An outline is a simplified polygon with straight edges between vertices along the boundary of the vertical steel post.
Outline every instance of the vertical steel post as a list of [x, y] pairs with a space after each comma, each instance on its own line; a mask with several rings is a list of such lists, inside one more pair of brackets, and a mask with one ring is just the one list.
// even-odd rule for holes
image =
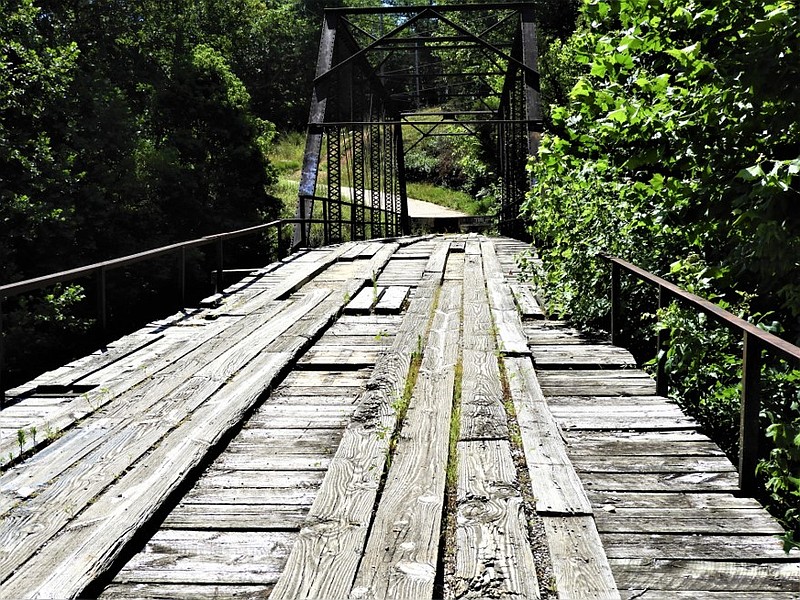
[[399, 120], [395, 125], [396, 164], [397, 172], [398, 191], [400, 206], [400, 230], [403, 235], [408, 235], [411, 233], [409, 216], [408, 212], [407, 189], [405, 175], [404, 150], [403, 141], [402, 125]]
[[5, 392], [4, 372], [5, 370], [5, 354], [3, 321], [4, 319], [3, 309], [2, 305], [5, 298], [0, 295], [0, 409], [4, 408], [6, 399]]
[[758, 459], [760, 428], [760, 379], [762, 360], [761, 354], [763, 346], [759, 339], [744, 331], [742, 382], [742, 392], [740, 416], [739, 457], [739, 486], [742, 492], [748, 495], [752, 495], [756, 487], [756, 467]]
[[[660, 328], [657, 335], [657, 362], [656, 385], [656, 391], [657, 395], [666, 397], [668, 393], [668, 380], [666, 372], [666, 354], [669, 342], [669, 331], [665, 328]], [[659, 285], [658, 290], [658, 303], [659, 309], [663, 309], [669, 304], [669, 295], [667, 291], [663, 286]]]
[[100, 267], [96, 272], [97, 302], [97, 310], [98, 324], [101, 332], [103, 343], [105, 343], [107, 336], [107, 305], [106, 282], [106, 271], [104, 267]]
[[621, 296], [620, 275], [620, 268], [617, 263], [613, 262], [611, 264], [611, 314], [610, 325], [611, 343], [614, 345], [619, 345], [620, 323]]
[[220, 236], [217, 241], [216, 248], [216, 276], [215, 289], [216, 293], [221, 293], [223, 289], [224, 283], [223, 271], [224, 265], [223, 240]]
[[180, 304], [180, 308], [185, 308], [186, 306], [186, 251], [185, 247], [181, 247], [179, 254], [179, 271], [178, 275], [179, 283], [178, 281]]

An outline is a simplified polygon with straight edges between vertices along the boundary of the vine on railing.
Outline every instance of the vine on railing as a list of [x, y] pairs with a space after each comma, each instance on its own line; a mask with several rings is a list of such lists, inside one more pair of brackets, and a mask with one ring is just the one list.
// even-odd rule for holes
[[[739, 432], [739, 486], [744, 493], [752, 494], [756, 488], [756, 468], [759, 456], [761, 397], [760, 399], [762, 352], [771, 352], [792, 361], [800, 362], [800, 348], [734, 315], [714, 304], [628, 262], [610, 254], [602, 257], [611, 264], [611, 343], [617, 343], [619, 339], [621, 309], [622, 305], [620, 275], [624, 271], [658, 288], [659, 309], [664, 309], [675, 300], [689, 306], [728, 328], [740, 332], [743, 337], [742, 376], [742, 391]], [[667, 396], [668, 384], [665, 368], [666, 353], [669, 343], [667, 329], [661, 329], [658, 333], [658, 353], [656, 365], [657, 394]]]

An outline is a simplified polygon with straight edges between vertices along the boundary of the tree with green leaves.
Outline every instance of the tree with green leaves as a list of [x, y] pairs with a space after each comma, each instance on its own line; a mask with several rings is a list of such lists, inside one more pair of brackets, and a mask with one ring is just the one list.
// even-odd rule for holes
[[[609, 252], [631, 261], [797, 342], [800, 338], [800, 211], [796, 210], [800, 191], [800, 87], [800, 14], [795, 1], [779, 0], [757, 4], [672, 0], [593, 0], [584, 2], [580, 31], [566, 41], [554, 43], [542, 58], [546, 98], [559, 103], [549, 107], [549, 130], [531, 167], [535, 183], [523, 211], [544, 263], [537, 275], [549, 294], [551, 310], [583, 323], [602, 325], [608, 312], [607, 269], [598, 253]], [[677, 398], [729, 441], [728, 451], [736, 450], [731, 429], [737, 420], [740, 340], [707, 328], [696, 316], [673, 307], [660, 313], [658, 327], [668, 327], [673, 344], [666, 358]], [[800, 397], [791, 365], [778, 364], [764, 372], [767, 404], [761, 418], [772, 445], [760, 468], [768, 494], [794, 532], [800, 531], [800, 470]], [[628, 315], [653, 313], [642, 289], [629, 286]], [[652, 319], [643, 318], [640, 327], [653, 327]], [[642, 329], [632, 335], [648, 336]]]

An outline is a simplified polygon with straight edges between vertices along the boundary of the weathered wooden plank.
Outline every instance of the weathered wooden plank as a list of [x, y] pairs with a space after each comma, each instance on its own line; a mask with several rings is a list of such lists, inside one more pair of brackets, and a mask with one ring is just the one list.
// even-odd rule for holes
[[636, 362], [631, 353], [620, 347], [608, 345], [588, 344], [538, 344], [531, 347], [531, 351], [535, 365], [539, 368], [636, 368]]
[[528, 539], [525, 516], [510, 447], [507, 441], [476, 441], [457, 443], [458, 466], [455, 571], [452, 586], [454, 596], [458, 598], [540, 598], [535, 564]]
[[746, 558], [753, 561], [784, 560], [800, 557], [800, 550], [795, 550], [788, 554], [784, 552], [782, 541], [775, 536], [765, 535], [709, 535], [657, 534], [606, 533], [601, 536], [609, 558], [651, 558], [661, 560], [740, 560]]
[[609, 343], [607, 341], [594, 339], [576, 329], [567, 326], [557, 321], [535, 321], [523, 323], [523, 329], [530, 346], [539, 345], [580, 344], [592, 343], [597, 344]]
[[484, 241], [481, 245], [483, 268], [487, 285], [489, 302], [497, 333], [497, 342], [499, 350], [503, 353], [509, 354], [528, 355], [529, 351], [525, 334], [510, 289], [505, 281], [504, 276], [495, 252], [492, 242]]
[[435, 246], [430, 258], [425, 266], [424, 272], [443, 276], [449, 253], [450, 242], [445, 240], [440, 239]]
[[277, 530], [300, 529], [307, 515], [311, 504], [277, 505], [231, 503], [215, 504], [181, 503], [172, 511], [161, 525], [162, 529], [212, 530]]
[[693, 418], [684, 416], [674, 416], [656, 412], [642, 411], [638, 414], [634, 411], [623, 413], [618, 412], [605, 414], [599, 410], [594, 413], [586, 414], [570, 415], [568, 411], [554, 411], [554, 415], [563, 431], [577, 430], [586, 431], [619, 430], [638, 430], [649, 431], [698, 429], [699, 425]]
[[628, 455], [612, 455], [583, 457], [572, 455], [572, 461], [578, 471], [582, 472], [609, 473], [697, 473], [730, 472], [737, 471], [732, 463], [725, 456], [699, 457], [665, 456], [638, 456], [633, 459]]
[[410, 291], [410, 287], [406, 286], [388, 286], [375, 307], [376, 313], [399, 313]]
[[532, 491], [536, 501], [536, 511], [541, 514], [591, 514], [592, 507], [584, 491], [583, 486], [567, 454], [558, 426], [550, 413], [538, 384], [530, 359], [506, 357], [504, 361], [511, 394], [515, 409], [527, 465], [530, 472]]
[[541, 386], [546, 396], [566, 395], [571, 396], [610, 396], [621, 395], [634, 396], [655, 394], [655, 382], [646, 374], [638, 370], [600, 371], [590, 370], [580, 371], [557, 371], [542, 371], [537, 374]]
[[369, 313], [380, 298], [384, 292], [386, 288], [379, 286], [368, 286], [360, 290], [345, 308], [345, 312], [350, 314]]
[[586, 489], [620, 491], [658, 492], [662, 491], [685, 492], [697, 492], [712, 491], [733, 493], [738, 491], [738, 478], [732, 472], [718, 473], [603, 473], [587, 472], [582, 474], [581, 479]]
[[497, 358], [493, 352], [465, 348], [462, 352], [462, 367], [461, 410], [459, 440], [492, 439], [503, 439], [508, 437], [507, 415], [502, 403], [503, 397]]
[[511, 283], [510, 286], [521, 314], [524, 319], [544, 319], [544, 314], [535, 295], [535, 289], [531, 284], [515, 283]]
[[250, 445], [251, 451], [246, 453], [241, 451], [241, 445], [239, 451], [231, 452], [227, 450], [215, 463], [215, 467], [222, 469], [232, 469], [246, 471], [250, 470], [259, 471], [324, 471], [328, 468], [333, 452], [326, 456], [319, 454], [278, 454], [271, 448], [263, 449]]
[[349, 261], [358, 258], [361, 253], [366, 250], [369, 245], [367, 242], [355, 242], [350, 245], [348, 250], [341, 255], [341, 260], [345, 261]]
[[[208, 370], [207, 381], [228, 384], [220, 388], [212, 400], [195, 409], [178, 430], [171, 431], [158, 446], [147, 454], [130, 470], [120, 477], [117, 469], [111, 478], [119, 477], [95, 502], [89, 505], [54, 539], [27, 562], [24, 569], [14, 574], [5, 584], [12, 595], [22, 596], [56, 590], [62, 595], [74, 595], [109, 564], [122, 546], [153, 513], [159, 503], [158, 499], [172, 492], [225, 432], [240, 422], [243, 415], [293, 358], [294, 354], [261, 352], [258, 346], [245, 350], [258, 355], [244, 369], [234, 374], [227, 362]], [[342, 298], [332, 297], [325, 300], [316, 308], [300, 320], [306, 324], [305, 339], [309, 340], [342, 309]], [[378, 268], [396, 247], [389, 246], [370, 262]], [[363, 285], [363, 278], [347, 282], [341, 289], [354, 290]], [[36, 543], [28, 534], [25, 540], [27, 556]], [[230, 357], [223, 353], [219, 358], [246, 357], [245, 351], [238, 349]], [[92, 488], [81, 481], [83, 494]], [[131, 492], [142, 489], [149, 490], [146, 495]], [[107, 485], [100, 477], [94, 485]], [[53, 535], [43, 531], [38, 536]], [[12, 564], [6, 554], [6, 565]]]
[[290, 532], [258, 531], [248, 532], [161, 530], [154, 535], [143, 551], [137, 554], [124, 566], [115, 579], [119, 583], [257, 584], [275, 583], [297, 534]]
[[768, 563], [677, 560], [656, 560], [648, 558], [635, 558], [631, 559], [610, 559], [610, 563], [620, 588], [649, 590], [716, 591], [735, 591], [740, 592], [759, 591], [800, 592], [800, 563], [795, 562], [787, 563], [780, 562]]
[[570, 456], [616, 455], [639, 456], [725, 456], [722, 451], [704, 435], [694, 430], [662, 431], [588, 431], [574, 430], [565, 433]]
[[312, 367], [343, 365], [354, 366], [370, 366], [375, 363], [381, 352], [385, 351], [385, 347], [377, 346], [369, 348], [338, 346], [326, 346], [319, 348], [315, 348], [311, 351], [307, 353], [298, 361], [298, 365]]
[[603, 510], [596, 511], [595, 516], [598, 529], [601, 533], [642, 533], [733, 534], [760, 535], [783, 535], [784, 529], [763, 509], [719, 508], [698, 508], [694, 509], [678, 508], [618, 508], [612, 505]]
[[312, 485], [310, 481], [303, 487], [241, 487], [234, 491], [228, 488], [214, 487], [195, 488], [186, 495], [183, 500], [184, 504], [205, 505], [219, 505], [223, 504], [240, 505], [274, 505], [287, 506], [296, 505], [309, 506], [313, 503], [319, 488], [319, 484]]
[[436, 279], [429, 279], [422, 282], [410, 304], [390, 351], [381, 357], [370, 379], [371, 383], [360, 400], [358, 413], [348, 426], [309, 514], [309, 518], [292, 550], [285, 569], [272, 595], [273, 600], [302, 598], [347, 597], [364, 549], [367, 532], [370, 526], [380, 478], [383, 472], [392, 431], [396, 428], [395, 401], [402, 395], [413, 353], [426, 338], [428, 321], [434, 306]]
[[364, 554], [353, 587], [352, 594], [380, 598], [398, 597], [419, 598], [431, 596], [435, 579], [448, 452], [449, 427], [460, 333], [461, 286], [454, 282], [445, 282], [441, 290], [440, 301], [433, 322], [406, 419], [388, 473], [384, 491], [376, 512]]
[[447, 266], [443, 280], [464, 281], [464, 253], [453, 254], [452, 245], [451, 243], [451, 251], [448, 257]]
[[592, 517], [586, 516], [552, 517], [543, 515], [543, 520], [557, 589], [560, 598], [580, 599], [601, 598], [607, 599], [620, 598], [612, 571]]
[[633, 492], [593, 490], [587, 490], [594, 505], [603, 509], [613, 508], [620, 509], [672, 509], [676, 510], [685, 509], [728, 509], [761, 510], [761, 505], [753, 499], [733, 496], [728, 494], [697, 492], [689, 492], [677, 490], [664, 492]]
[[766, 592], [754, 591], [739, 592], [735, 591], [713, 591], [699, 590], [685, 591], [650, 589], [621, 589], [620, 592], [624, 598], [640, 600], [800, 600], [800, 592], [790, 592], [770, 591]]
[[300, 387], [323, 387], [328, 388], [351, 387], [358, 387], [364, 385], [369, 377], [369, 369], [351, 370], [347, 370], [331, 369], [322, 371], [314, 370], [294, 370], [287, 376], [282, 384], [282, 392], [286, 394], [291, 388]]
[[104, 600], [112, 600], [138, 598], [144, 598], [162, 600], [218, 600], [223, 598], [234, 600], [262, 600], [267, 597], [272, 589], [273, 584], [261, 585], [194, 585], [186, 583], [170, 584], [155, 584], [133, 583], [131, 584], [114, 584], [107, 586], [100, 597]]

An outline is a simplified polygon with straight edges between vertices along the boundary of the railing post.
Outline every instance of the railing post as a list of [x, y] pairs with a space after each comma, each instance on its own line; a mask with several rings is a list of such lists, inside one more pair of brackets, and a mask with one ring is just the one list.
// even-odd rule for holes
[[5, 297], [0, 296], [0, 409], [4, 408], [6, 399], [5, 392], [4, 372], [5, 368], [4, 339], [3, 321], [4, 319], [3, 309], [2, 305]]
[[186, 251], [185, 247], [181, 247], [179, 254], [178, 285], [179, 290], [180, 306], [181, 310], [186, 307], [186, 288], [185, 284], [186, 280], [185, 273], [186, 275]]
[[224, 283], [223, 271], [224, 265], [223, 242], [223, 237], [218, 237], [216, 247], [216, 260], [217, 264], [216, 273], [216, 293], [221, 293], [223, 289]]
[[301, 221], [301, 226], [300, 243], [301, 247], [308, 247], [308, 237], [310, 230], [311, 224], [306, 225], [306, 209], [307, 207], [306, 202], [301, 202], [299, 205], [299, 214]]
[[621, 297], [620, 280], [620, 268], [618, 264], [612, 261], [611, 264], [611, 321], [610, 326], [611, 340], [611, 344], [618, 345], [619, 339]]
[[98, 322], [103, 339], [104, 344], [107, 337], [107, 305], [106, 282], [106, 271], [105, 267], [100, 267], [96, 273], [97, 301], [97, 312]]
[[[277, 242], [276, 247], [276, 259], [279, 260], [282, 258], [283, 251], [282, 250], [282, 225], [278, 224], [276, 228], [276, 238]], [[301, 227], [305, 225], [301, 223]], [[301, 238], [302, 236], [305, 234], [301, 234]]]
[[762, 360], [761, 356], [762, 342], [745, 331], [744, 333], [742, 379], [742, 392], [740, 418], [739, 458], [739, 490], [751, 496], [756, 486], [756, 467], [758, 459], [758, 451], [760, 431], [760, 377]]
[[[666, 355], [669, 343], [669, 331], [665, 328], [660, 328], [657, 335], [657, 359], [656, 382], [656, 391], [657, 395], [666, 397], [668, 393], [668, 380], [666, 372]], [[659, 310], [663, 309], [669, 304], [669, 295], [667, 291], [663, 286], [658, 285], [658, 306]]]

